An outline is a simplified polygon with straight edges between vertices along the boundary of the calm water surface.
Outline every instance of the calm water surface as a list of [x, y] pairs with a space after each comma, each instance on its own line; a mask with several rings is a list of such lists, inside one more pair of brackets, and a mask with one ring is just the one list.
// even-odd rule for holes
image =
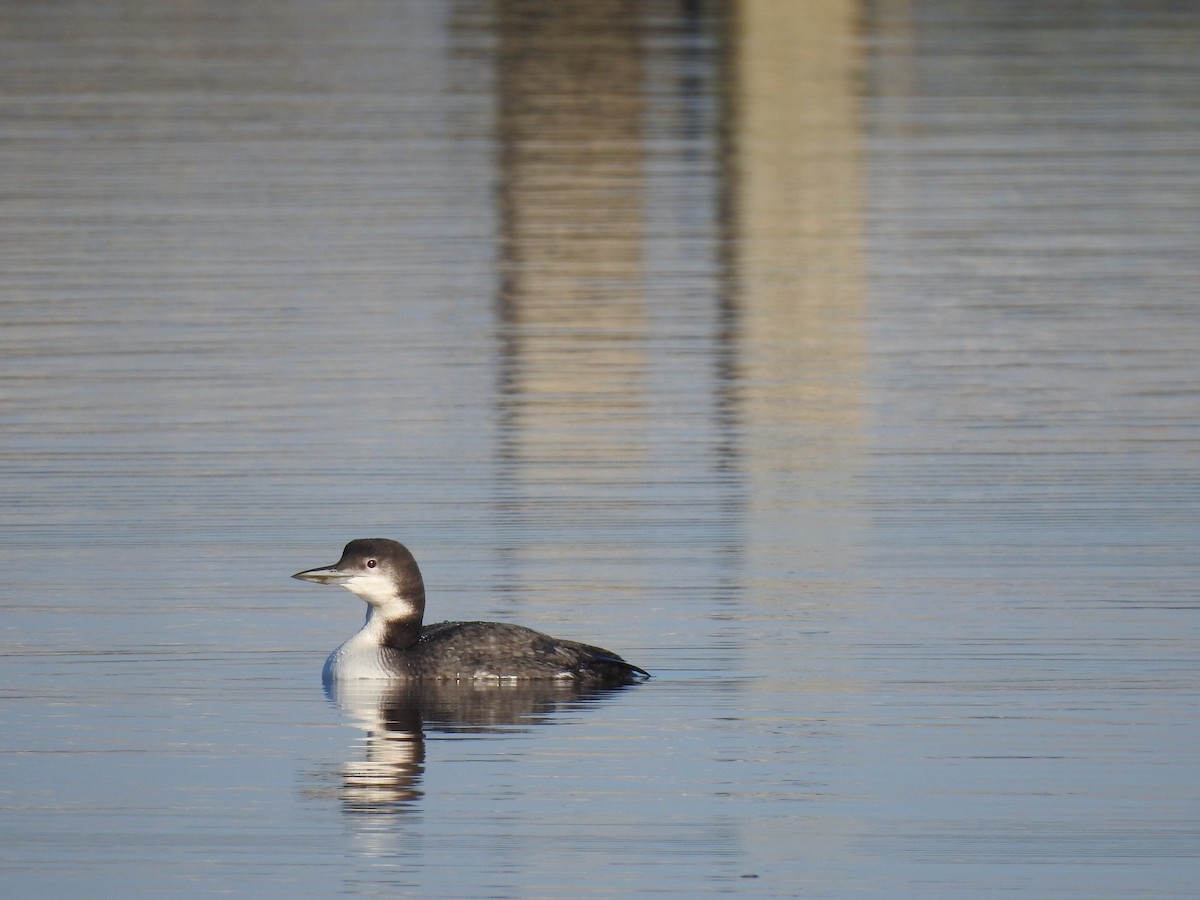
[[[0, 623], [0, 886], [5, 896], [311, 896], [530, 897], [737, 894], [878, 897], [1191, 897], [1200, 871], [1200, 309], [1199, 15], [1183, 4], [594, 2], [78, 3], [0, 4], [0, 487], [4, 577]], [[320, 689], [323, 657], [362, 621], [355, 597], [290, 581], [290, 573], [333, 561], [348, 538], [378, 535], [405, 540], [423, 563], [433, 618], [498, 618], [613, 647], [656, 674], [650, 683], [605, 694], [510, 686]]]

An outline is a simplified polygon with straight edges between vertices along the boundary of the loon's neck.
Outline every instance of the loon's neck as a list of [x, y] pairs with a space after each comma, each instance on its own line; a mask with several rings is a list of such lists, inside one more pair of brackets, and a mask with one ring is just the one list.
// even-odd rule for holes
[[351, 639], [377, 647], [388, 647], [399, 650], [405, 650], [417, 642], [420, 637], [423, 617], [420, 608], [406, 602], [376, 606], [369, 605], [365, 622], [361, 630]]
[[412, 647], [420, 637], [421, 617], [390, 618], [377, 607], [369, 607], [366, 620], [362, 628], [331, 653], [325, 663], [323, 679], [326, 683], [344, 679], [370, 679], [394, 677], [397, 673], [397, 666], [403, 666], [404, 651]]

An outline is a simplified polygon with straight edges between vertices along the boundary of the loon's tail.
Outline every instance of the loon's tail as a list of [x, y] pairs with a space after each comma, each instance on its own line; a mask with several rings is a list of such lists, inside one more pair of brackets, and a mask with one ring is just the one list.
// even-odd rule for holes
[[643, 669], [633, 664], [628, 662], [619, 656], [614, 655], [597, 658], [596, 662], [610, 665], [616, 668], [627, 677], [634, 681], [644, 681], [651, 678], [650, 673]]

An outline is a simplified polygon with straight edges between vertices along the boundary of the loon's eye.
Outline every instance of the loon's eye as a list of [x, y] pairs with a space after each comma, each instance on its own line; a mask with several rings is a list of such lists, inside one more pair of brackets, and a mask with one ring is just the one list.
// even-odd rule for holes
[[366, 561], [367, 568], [375, 568], [377, 565], [377, 561], [374, 559], [370, 559]]

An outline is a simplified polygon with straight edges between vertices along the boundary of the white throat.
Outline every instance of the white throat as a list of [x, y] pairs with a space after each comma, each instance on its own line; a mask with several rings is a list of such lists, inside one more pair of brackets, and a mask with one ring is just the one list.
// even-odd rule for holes
[[366, 573], [357, 574], [342, 582], [342, 586], [358, 596], [387, 620], [395, 620], [414, 616], [418, 611], [410, 599], [396, 594], [394, 580], [382, 572], [374, 570]]

